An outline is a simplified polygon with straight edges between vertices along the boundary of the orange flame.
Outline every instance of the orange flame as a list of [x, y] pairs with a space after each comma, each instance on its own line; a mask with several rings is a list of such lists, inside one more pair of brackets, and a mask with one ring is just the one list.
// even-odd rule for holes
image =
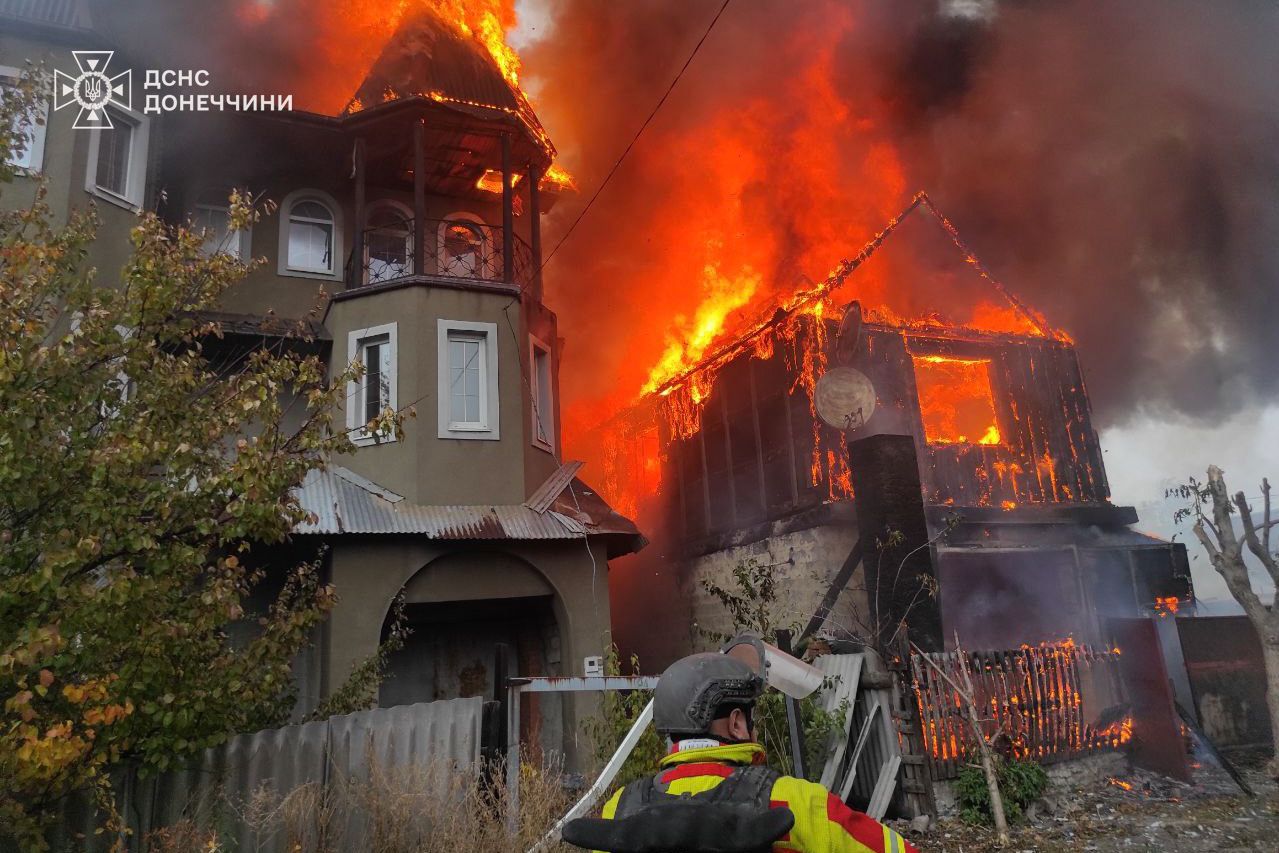
[[996, 422], [989, 372], [989, 361], [956, 358], [934, 355], [914, 355], [913, 359], [920, 406], [927, 442], [935, 444], [965, 443], [987, 445], [1001, 444], [1001, 435]]
[[[668, 333], [666, 348], [658, 362], [651, 370], [643, 389], [644, 394], [652, 393], [669, 380], [683, 373], [698, 362], [722, 332], [727, 318], [732, 312], [749, 303], [761, 283], [761, 276], [747, 266], [735, 279], [724, 276], [712, 262], [704, 265], [702, 289], [709, 294], [698, 308], [692, 322], [681, 316], [673, 318], [679, 334]], [[699, 403], [704, 399], [701, 388], [690, 388], [694, 403]]]
[[[442, 102], [458, 103], [518, 114], [547, 151], [553, 151], [548, 137], [532, 115], [531, 100], [520, 86], [521, 58], [507, 42], [507, 34], [518, 24], [514, 0], [333, 0], [307, 12], [316, 16], [322, 36], [314, 47], [317, 56], [296, 91], [299, 107], [332, 115], [344, 109], [354, 113], [372, 105], [352, 97], [402, 23], [422, 13], [432, 13], [463, 36], [481, 46], [523, 105], [520, 110], [461, 100], [436, 91], [408, 93], [382, 92], [382, 100], [392, 100], [404, 94], [416, 94]], [[289, 25], [283, 18], [295, 10], [266, 0], [242, 0], [234, 11], [244, 26], [265, 29]], [[549, 169], [544, 184], [552, 188], [575, 188], [572, 177], [561, 167]]]
[[1178, 613], [1180, 602], [1178, 597], [1173, 596], [1171, 597], [1155, 597], [1155, 610], [1160, 617], [1174, 616]]

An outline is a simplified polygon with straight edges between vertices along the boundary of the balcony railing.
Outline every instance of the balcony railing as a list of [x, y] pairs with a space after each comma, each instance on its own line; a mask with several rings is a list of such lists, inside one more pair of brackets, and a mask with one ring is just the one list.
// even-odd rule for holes
[[506, 277], [504, 267], [504, 245], [508, 237], [503, 228], [463, 219], [441, 220], [425, 218], [424, 256], [420, 263], [414, 252], [415, 223], [411, 218], [365, 228], [362, 258], [357, 259], [353, 250], [346, 265], [346, 282], [351, 288], [392, 282], [415, 277], [453, 278], [487, 282], [508, 282], [524, 287], [529, 285], [536, 270], [532, 249], [517, 235], [511, 234], [511, 275]]

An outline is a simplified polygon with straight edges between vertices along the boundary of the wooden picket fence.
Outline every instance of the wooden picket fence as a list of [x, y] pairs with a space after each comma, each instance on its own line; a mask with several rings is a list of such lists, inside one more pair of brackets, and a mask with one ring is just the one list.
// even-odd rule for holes
[[[970, 674], [984, 731], [1002, 753], [1049, 763], [1121, 746], [1132, 736], [1118, 665], [1119, 649], [1102, 650], [1069, 641], [1010, 650], [969, 652]], [[957, 684], [963, 684], [957, 652], [912, 654], [911, 671], [923, 737], [934, 779], [954, 779], [975, 752], [972, 730], [958, 692], [937, 670], [941, 670]]]

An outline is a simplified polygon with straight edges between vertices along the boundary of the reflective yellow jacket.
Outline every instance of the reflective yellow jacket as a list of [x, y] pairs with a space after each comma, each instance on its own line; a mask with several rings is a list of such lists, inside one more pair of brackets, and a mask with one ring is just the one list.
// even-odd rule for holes
[[[795, 816], [795, 823], [790, 833], [774, 844], [774, 852], [795, 851], [799, 853], [919, 853], [897, 833], [862, 813], [854, 811], [820, 785], [784, 775], [774, 783], [770, 796], [772, 807], [789, 807]], [[660, 780], [670, 795], [695, 794], [712, 789], [732, 772], [733, 767], [764, 763], [763, 746], [749, 743], [706, 747], [674, 752], [662, 759]], [[604, 806], [601, 817], [612, 820], [623, 790], [618, 789]]]

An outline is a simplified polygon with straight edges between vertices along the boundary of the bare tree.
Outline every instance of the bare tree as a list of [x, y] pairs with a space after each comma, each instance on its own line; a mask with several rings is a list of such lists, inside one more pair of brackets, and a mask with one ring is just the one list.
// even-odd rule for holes
[[[1267, 768], [1269, 775], [1279, 779], [1279, 607], [1264, 605], [1254, 588], [1245, 561], [1245, 547], [1263, 565], [1273, 582], [1279, 587], [1279, 561], [1271, 549], [1270, 532], [1279, 520], [1272, 520], [1270, 486], [1267, 479], [1262, 480], [1262, 519], [1257, 520], [1242, 490], [1230, 497], [1221, 468], [1214, 465], [1208, 468], [1206, 484], [1194, 480], [1175, 491], [1193, 500], [1191, 506], [1178, 512], [1178, 520], [1193, 517], [1195, 534], [1207, 552], [1215, 569], [1224, 579], [1231, 594], [1243, 609], [1260, 638], [1266, 677], [1267, 697], [1275, 756]], [[1237, 531], [1233, 517], [1237, 512], [1241, 530]]]

